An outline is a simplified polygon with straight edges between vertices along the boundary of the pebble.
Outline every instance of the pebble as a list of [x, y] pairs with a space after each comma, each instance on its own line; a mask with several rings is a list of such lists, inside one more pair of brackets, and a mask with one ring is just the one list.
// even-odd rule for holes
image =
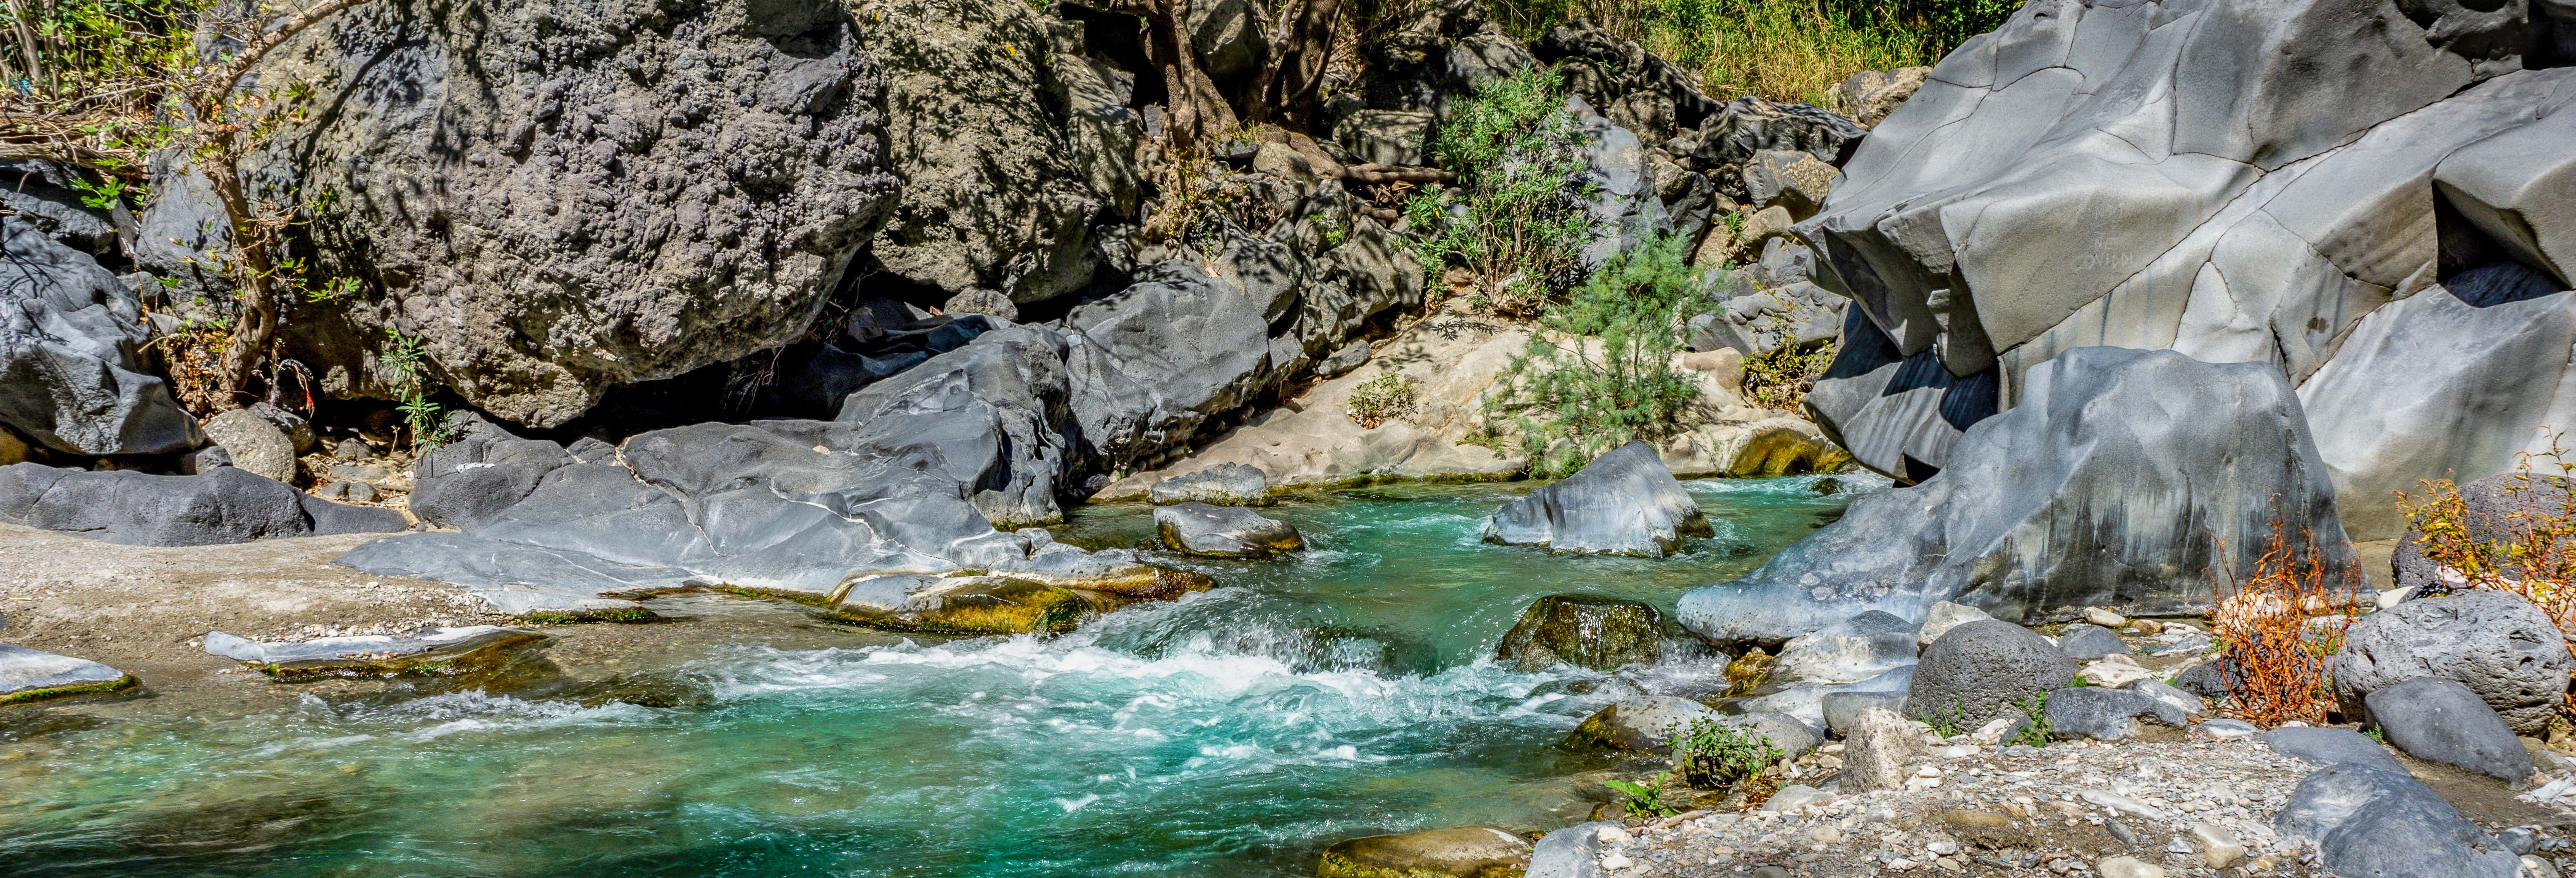
[[2105, 878], [2164, 878], [2166, 872], [2162, 867], [2146, 863], [2128, 856], [2113, 856], [2097, 862], [2094, 868]]

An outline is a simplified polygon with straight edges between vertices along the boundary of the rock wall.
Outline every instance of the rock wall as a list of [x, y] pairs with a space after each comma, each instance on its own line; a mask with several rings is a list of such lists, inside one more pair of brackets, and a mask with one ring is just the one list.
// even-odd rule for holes
[[21, 216], [0, 217], [0, 357], [0, 424], [49, 449], [81, 455], [163, 455], [191, 449], [202, 439], [195, 422], [180, 410], [162, 378], [150, 374], [138, 359], [138, 348], [148, 339], [135, 296], [87, 254], [60, 243]]
[[[884, 131], [884, 76], [862, 51], [847, 8], [830, 0], [693, 0], [676, 5], [634, 6], [583, 0], [382, 0], [339, 13], [291, 42], [254, 73], [261, 88], [305, 87], [301, 115], [251, 161], [268, 197], [322, 202], [309, 229], [321, 275], [365, 280], [357, 300], [330, 307], [296, 303], [286, 318], [292, 349], [318, 366], [339, 370], [333, 390], [381, 394], [383, 376], [369, 369], [389, 327], [422, 338], [439, 378], [476, 406], [511, 421], [549, 427], [583, 413], [608, 385], [660, 378], [782, 344], [804, 333], [894, 199]], [[222, 241], [220, 211], [182, 180], [146, 212], [147, 266], [180, 276], [197, 241]]]
[[[2379, 0], [2178, 0], [2114, 6], [2040, 0], [1942, 60], [1915, 96], [1876, 125], [1818, 215], [1797, 227], [1823, 257], [1815, 282], [1854, 299], [1863, 318], [1816, 398], [1815, 415], [1872, 469], [1919, 480], [1948, 465], [1962, 429], [2022, 400], [2029, 370], [2067, 350], [2095, 345], [2175, 350], [2206, 361], [2270, 363], [2300, 387], [2358, 537], [2391, 537], [2384, 490], [2455, 470], [2465, 479], [2502, 469], [2558, 403], [2568, 347], [2535, 361], [2498, 365], [2479, 335], [2513, 319], [2474, 311], [2557, 296], [2576, 267], [2576, 116], [2554, 112], [2576, 101], [2576, 72], [2547, 68], [2568, 61], [2539, 6], [2484, 11], [2445, 3], [2404, 5]], [[2452, 413], [2399, 414], [2351, 399], [2411, 399], [2452, 392]], [[2546, 325], [2518, 331], [2506, 345], [2534, 350], [2562, 319], [2535, 303], [2517, 309]], [[2393, 369], [2398, 355], [2439, 349], [2454, 354]]]

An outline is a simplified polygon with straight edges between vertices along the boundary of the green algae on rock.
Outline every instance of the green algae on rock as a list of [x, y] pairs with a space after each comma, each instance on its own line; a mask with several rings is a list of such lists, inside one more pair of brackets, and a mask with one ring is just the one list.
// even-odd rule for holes
[[1524, 873], [1533, 845], [1525, 838], [1500, 828], [1489, 826], [1466, 826], [1420, 832], [1363, 837], [1341, 841], [1327, 849], [1316, 873], [1322, 878], [1516, 878]]
[[1541, 670], [1561, 662], [1600, 671], [1611, 671], [1630, 663], [1652, 664], [1662, 659], [1663, 616], [1651, 606], [1639, 602], [1586, 595], [1550, 595], [1533, 602], [1497, 646], [1495, 657], [1525, 671]]
[[364, 635], [318, 638], [302, 642], [257, 642], [221, 631], [211, 632], [203, 639], [206, 653], [237, 660], [273, 678], [288, 681], [335, 676], [398, 676], [405, 675], [460, 676], [498, 669], [520, 648], [549, 639], [545, 634], [525, 629], [491, 625], [425, 629], [415, 636]]

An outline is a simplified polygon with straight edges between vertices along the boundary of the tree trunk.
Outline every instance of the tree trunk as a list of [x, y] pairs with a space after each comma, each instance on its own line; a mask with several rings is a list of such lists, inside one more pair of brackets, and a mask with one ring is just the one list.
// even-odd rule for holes
[[236, 297], [240, 305], [228, 344], [219, 361], [219, 377], [222, 394], [215, 404], [220, 410], [238, 406], [238, 398], [274, 336], [278, 320], [274, 272], [267, 232], [259, 226], [246, 197], [238, 167], [229, 147], [210, 151], [202, 167], [227, 215], [236, 270], [230, 273], [238, 285]]

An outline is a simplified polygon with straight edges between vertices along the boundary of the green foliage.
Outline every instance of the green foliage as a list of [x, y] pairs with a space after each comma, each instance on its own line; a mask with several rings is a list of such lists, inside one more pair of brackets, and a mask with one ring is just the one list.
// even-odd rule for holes
[[2053, 729], [2044, 712], [2047, 692], [2040, 692], [2016, 702], [2025, 714], [2027, 720], [2020, 733], [2004, 743], [2011, 744], [2024, 744], [2035, 747], [2047, 747], [2053, 740]]
[[1489, 423], [1515, 422], [1534, 473], [1548, 478], [1570, 474], [1595, 457], [1637, 438], [1651, 438], [1670, 426], [1676, 413], [1697, 394], [1695, 383], [1672, 368], [1673, 356], [1681, 350], [1683, 323], [1708, 303], [1684, 261], [1685, 240], [1656, 235], [1617, 257], [1590, 278], [1569, 300], [1547, 311], [1524, 351], [1508, 363], [1499, 380], [1504, 390], [1487, 397]]
[[1672, 763], [1686, 783], [1701, 789], [1722, 790], [1746, 779], [1755, 777], [1785, 756], [1767, 737], [1757, 731], [1738, 728], [1707, 716], [1693, 718], [1688, 727], [1671, 730], [1670, 746]]
[[431, 379], [428, 373], [423, 341], [388, 327], [389, 342], [380, 354], [380, 361], [391, 378], [401, 412], [412, 434], [414, 448], [424, 452], [447, 441], [444, 424], [446, 411], [431, 398]]
[[1945, 739], [1957, 736], [1970, 730], [1967, 724], [1971, 721], [1965, 712], [1963, 702], [1954, 696], [1952, 704], [1949, 708], [1924, 715], [1921, 719], [1931, 725], [1935, 733]]
[[1721, 100], [1754, 93], [1777, 100], [1826, 104], [1830, 87], [1860, 71], [1932, 64], [1967, 39], [2000, 26], [2021, 3], [2017, 0], [1495, 0], [1487, 5], [1492, 16], [1514, 35], [1527, 41], [1579, 15], [1700, 75], [1704, 90]]
[[127, 190], [131, 188], [139, 192], [143, 188], [139, 185], [131, 186], [124, 180], [114, 177], [103, 177], [99, 183], [94, 184], [76, 174], [71, 181], [72, 187], [83, 192], [81, 200], [85, 206], [99, 210], [109, 210], [125, 198]]
[[2384, 728], [2377, 726], [2372, 726], [2364, 731], [2365, 735], [2374, 741], [2382, 744], [2386, 743]]
[[1335, 213], [1322, 212], [1314, 215], [1312, 220], [1318, 229], [1323, 244], [1326, 249], [1338, 247], [1347, 240], [1349, 229]]
[[[1837, 342], [1826, 341], [1810, 346], [1783, 344], [1773, 351], [1745, 358], [1742, 387], [1747, 398], [1758, 406], [1787, 410], [1797, 410], [1815, 378], [1822, 375], [1830, 365], [1837, 350]], [[1768, 330], [1786, 338], [1789, 322], [1785, 315], [1775, 314], [1770, 316]]]
[[1432, 153], [1441, 166], [1459, 175], [1456, 186], [1433, 186], [1406, 202], [1406, 213], [1417, 238], [1412, 248], [1435, 282], [1450, 268], [1464, 268], [1476, 280], [1478, 306], [1510, 316], [1530, 316], [1574, 282], [1580, 273], [1580, 250], [1598, 225], [1586, 206], [1592, 187], [1572, 182], [1584, 165], [1576, 123], [1562, 109], [1565, 91], [1562, 75], [1552, 67], [1532, 67], [1478, 85], [1476, 94], [1454, 111], [1433, 140]]
[[1358, 384], [1348, 398], [1347, 415], [1364, 428], [1374, 429], [1389, 418], [1399, 417], [1413, 411], [1416, 400], [1416, 386], [1412, 379], [1399, 372], [1390, 371], [1380, 377]]
[[1624, 795], [1623, 810], [1629, 815], [1644, 818], [1667, 817], [1679, 813], [1678, 809], [1663, 801], [1662, 797], [1671, 772], [1664, 772], [1655, 775], [1643, 784], [1612, 779], [1604, 782], [1605, 786]]

